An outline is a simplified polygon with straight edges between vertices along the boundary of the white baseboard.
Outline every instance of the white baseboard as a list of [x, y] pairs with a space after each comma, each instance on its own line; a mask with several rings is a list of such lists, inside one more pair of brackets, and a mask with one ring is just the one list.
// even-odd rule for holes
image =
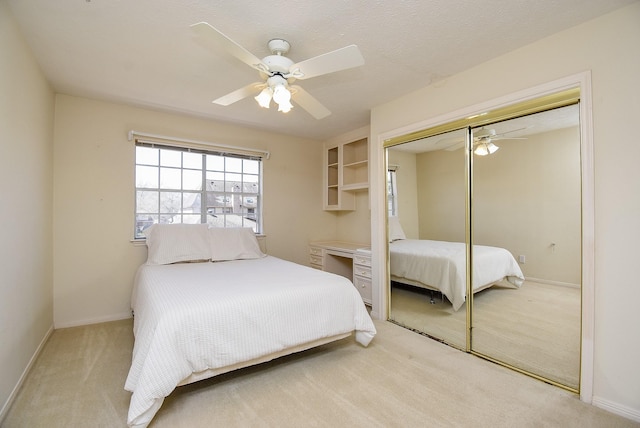
[[578, 284], [563, 282], [545, 279], [536, 278], [532, 277], [526, 277], [525, 280], [529, 280], [529, 281], [552, 285], [561, 286], [572, 288], [581, 288], [580, 284]]
[[600, 408], [608, 411], [615, 414], [640, 423], [640, 409], [636, 409], [630, 408], [608, 400], [598, 397], [593, 397], [592, 402], [593, 405]]
[[55, 329], [74, 327], [95, 324], [106, 322], [115, 321], [132, 318], [132, 314], [130, 310], [126, 312], [120, 313], [101, 317], [79, 320], [63, 322], [55, 322]]
[[54, 326], [51, 325], [36, 349], [20, 377], [18, 381], [0, 410], [0, 425], [1, 425], [26, 378], [31, 369], [46, 343], [54, 330]]

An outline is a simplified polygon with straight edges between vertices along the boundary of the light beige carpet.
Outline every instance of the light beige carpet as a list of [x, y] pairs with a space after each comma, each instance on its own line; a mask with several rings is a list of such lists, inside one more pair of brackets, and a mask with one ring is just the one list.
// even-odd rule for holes
[[[526, 281], [521, 288], [495, 286], [474, 294], [474, 302], [472, 347], [475, 351], [575, 389], [579, 388], [580, 362], [580, 289]], [[430, 304], [429, 292], [413, 288], [393, 287], [391, 302], [391, 318], [399, 324], [431, 335], [461, 349], [466, 348], [466, 310], [465, 306], [454, 312], [452, 306], [446, 299], [435, 297], [435, 304]]]
[[[377, 321], [378, 335], [367, 349], [362, 347], [351, 338], [288, 357], [179, 388], [168, 398], [149, 428], [212, 427], [564, 427], [636, 427], [640, 425], [582, 402], [573, 394], [444, 345], [388, 322]], [[129, 395], [123, 388], [129, 365], [133, 342], [131, 320], [54, 331], [2, 424], [2, 428], [75, 427], [125, 427]]]

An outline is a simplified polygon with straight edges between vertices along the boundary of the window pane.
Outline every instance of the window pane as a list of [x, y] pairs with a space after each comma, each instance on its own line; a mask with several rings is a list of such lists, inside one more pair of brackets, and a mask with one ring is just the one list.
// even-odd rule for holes
[[196, 214], [201, 218], [201, 197], [199, 193], [184, 193], [183, 196], [182, 213], [191, 213]]
[[136, 146], [136, 164], [155, 165], [159, 165], [159, 149], [153, 148], [144, 147]]
[[226, 158], [225, 168], [227, 172], [238, 172], [238, 173], [242, 172], [242, 160], [243, 159], [227, 157], [229, 158]]
[[151, 166], [142, 166], [138, 165], [136, 168], [136, 187], [141, 188], [158, 188], [158, 168]]
[[183, 184], [182, 186], [183, 190], [202, 190], [202, 170], [183, 170]]
[[160, 168], [160, 188], [165, 189], [181, 189], [181, 170], [174, 168]]
[[188, 168], [201, 170], [203, 161], [203, 154], [185, 152], [183, 155], [183, 168]]
[[164, 214], [166, 215], [160, 215], [159, 218], [159, 222], [160, 224], [164, 224], [181, 223], [181, 216], [172, 214], [168, 215]]
[[136, 191], [136, 205], [137, 213], [158, 213], [159, 207], [159, 193], [155, 191]]
[[228, 212], [232, 212], [233, 206], [232, 201], [230, 196], [223, 193], [213, 192], [207, 192], [207, 213], [214, 216], [219, 214], [223, 214]]
[[243, 184], [243, 192], [248, 193], [258, 193], [258, 183], [254, 183], [248, 182], [245, 181]]
[[144, 237], [143, 232], [149, 227], [158, 221], [158, 217], [156, 216], [138, 214], [140, 215], [136, 215], [136, 231], [135, 238]]
[[206, 179], [209, 181], [216, 181], [222, 183], [224, 180], [224, 173], [222, 172], [217, 172], [207, 171], [206, 174]]
[[201, 218], [200, 214], [196, 215], [185, 214], [182, 219], [182, 223], [193, 224], [197, 224], [201, 223]]
[[224, 191], [224, 182], [222, 179], [218, 180], [210, 180], [208, 178], [206, 182], [207, 186], [207, 191], [215, 191], [220, 192]]
[[179, 213], [181, 208], [181, 192], [160, 192], [160, 213]]
[[241, 190], [240, 189], [239, 185], [240, 186], [242, 179], [242, 175], [238, 174], [226, 173], [225, 175], [226, 187], [227, 191], [229, 191], [237, 187], [237, 191]]
[[242, 175], [244, 183], [258, 183], [259, 181], [259, 176], [257, 175], [244, 174]]
[[243, 172], [245, 173], [254, 174], [258, 174], [259, 172], [259, 161], [253, 160], [245, 160], [247, 159], [243, 160]]
[[207, 170], [214, 171], [224, 171], [224, 157], [215, 155], [207, 155], [206, 158], [206, 162]]
[[181, 167], [181, 158], [182, 152], [173, 150], [169, 150], [163, 149], [160, 154], [161, 166]]

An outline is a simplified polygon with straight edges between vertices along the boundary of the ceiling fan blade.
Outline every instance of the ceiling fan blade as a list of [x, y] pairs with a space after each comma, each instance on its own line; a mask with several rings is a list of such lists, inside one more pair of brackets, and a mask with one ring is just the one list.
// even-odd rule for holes
[[331, 114], [331, 112], [315, 98], [302, 88], [296, 85], [290, 86], [293, 100], [305, 110], [315, 118], [319, 120], [324, 118]]
[[207, 43], [210, 43], [222, 48], [235, 57], [246, 64], [260, 71], [268, 70], [268, 66], [262, 63], [260, 59], [212, 26], [206, 22], [201, 22], [191, 25], [192, 30]]
[[463, 141], [464, 142], [459, 142], [445, 148], [444, 149], [444, 150], [449, 151], [454, 151], [465, 147], [465, 142]]
[[497, 137], [503, 137], [504, 135], [524, 130], [530, 128], [530, 126], [526, 126], [528, 127], [524, 127], [511, 130], [503, 132], [497, 133], [496, 134], [492, 136], [492, 138]]
[[499, 137], [494, 137], [490, 138], [491, 141], [506, 140], [521, 140], [528, 139], [525, 137], [507, 137], [497, 136]]
[[266, 84], [262, 82], [255, 82], [248, 85], [230, 93], [214, 100], [213, 103], [224, 106], [227, 106], [247, 97], [254, 95], [262, 89], [266, 87]]
[[364, 59], [356, 45], [352, 45], [330, 52], [293, 64], [288, 70], [295, 75], [296, 79], [306, 79], [343, 70], [360, 66], [364, 64]]

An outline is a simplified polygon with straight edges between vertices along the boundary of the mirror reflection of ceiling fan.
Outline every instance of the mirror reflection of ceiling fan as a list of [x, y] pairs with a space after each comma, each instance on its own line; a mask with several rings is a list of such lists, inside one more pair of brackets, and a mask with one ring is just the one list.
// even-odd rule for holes
[[259, 72], [261, 80], [250, 84], [214, 100], [215, 104], [226, 106], [258, 93], [255, 99], [261, 107], [268, 108], [272, 99], [278, 106], [278, 111], [286, 113], [292, 109], [291, 98], [316, 119], [321, 119], [331, 114], [329, 110], [301, 87], [291, 84], [297, 80], [303, 80], [364, 65], [364, 59], [356, 45], [352, 45], [311, 58], [297, 63], [284, 56], [290, 50], [290, 44], [284, 39], [273, 39], [268, 42], [268, 47], [272, 54], [260, 59], [206, 22], [200, 22], [191, 26], [194, 32], [205, 41], [225, 50], [230, 54]]
[[[474, 154], [481, 156], [484, 156], [495, 153], [499, 148], [493, 141], [506, 140], [527, 139], [524, 137], [511, 137], [507, 135], [527, 128], [521, 128], [500, 133], [497, 133], [495, 129], [491, 129], [483, 127], [477, 131], [474, 131]], [[451, 139], [443, 139], [437, 142], [437, 144], [451, 144], [450, 146], [445, 148], [444, 150], [453, 151], [464, 147], [465, 143], [458, 138], [457, 138], [452, 141]]]

